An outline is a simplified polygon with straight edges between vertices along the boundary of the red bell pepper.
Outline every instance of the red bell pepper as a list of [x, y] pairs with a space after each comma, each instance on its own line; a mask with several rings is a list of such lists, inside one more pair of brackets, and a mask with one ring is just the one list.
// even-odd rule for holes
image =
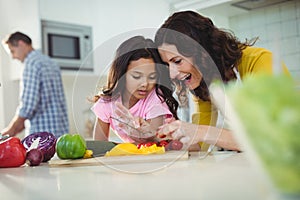
[[26, 159], [26, 150], [19, 138], [15, 137], [11, 137], [3, 141], [0, 141], [0, 167], [18, 167], [24, 164]]

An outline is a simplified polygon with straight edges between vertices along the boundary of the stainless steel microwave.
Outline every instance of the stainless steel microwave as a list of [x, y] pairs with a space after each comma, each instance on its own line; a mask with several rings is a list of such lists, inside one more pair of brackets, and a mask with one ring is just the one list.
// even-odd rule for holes
[[53, 21], [43, 20], [41, 21], [42, 27], [42, 51], [52, 59], [57, 62], [62, 70], [72, 70], [93, 71], [92, 34], [92, 28], [89, 26], [73, 24], [59, 22]]

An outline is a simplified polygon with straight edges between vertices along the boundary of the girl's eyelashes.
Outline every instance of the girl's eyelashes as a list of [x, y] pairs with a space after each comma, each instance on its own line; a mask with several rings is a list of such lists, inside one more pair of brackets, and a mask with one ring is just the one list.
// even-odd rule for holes
[[[147, 77], [151, 80], [156, 80], [157, 76], [156, 73], [154, 74], [152, 74]], [[142, 75], [132, 75], [133, 78], [137, 80], [142, 78]]]
[[149, 77], [149, 79], [154, 80], [156, 80], [157, 76], [156, 72], [155, 74], [151, 74]]
[[131, 76], [135, 79], [140, 79], [142, 77], [140, 76], [133, 75]]

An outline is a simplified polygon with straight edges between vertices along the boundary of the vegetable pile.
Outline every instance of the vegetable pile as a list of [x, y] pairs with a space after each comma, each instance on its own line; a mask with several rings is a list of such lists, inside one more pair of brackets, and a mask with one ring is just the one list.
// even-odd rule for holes
[[[89, 158], [93, 157], [93, 151], [88, 149], [87, 148], [85, 139], [79, 134], [65, 134], [56, 139], [53, 133], [43, 132], [38, 132], [26, 136], [22, 141], [16, 137], [11, 137], [0, 142], [0, 167], [18, 167], [26, 163], [29, 166], [37, 166], [44, 162], [48, 161], [56, 154], [61, 159], [70, 159]], [[125, 143], [119, 144], [106, 153], [106, 156], [135, 155], [140, 154], [146, 155], [149, 154], [162, 154], [170, 150], [181, 150], [183, 145], [180, 141], [174, 140], [162, 140], [159, 142], [151, 142], [141, 143], [137, 145], [130, 143]]]
[[237, 88], [230, 87], [228, 90], [228, 95], [241, 122], [245, 129], [247, 138], [253, 150], [258, 156], [267, 172], [277, 188], [284, 193], [293, 193], [300, 194], [300, 136], [299, 132], [300, 128], [300, 92], [296, 90], [295, 84], [291, 78], [283, 75], [275, 76], [260, 75], [251, 77], [243, 81], [243, 85]]

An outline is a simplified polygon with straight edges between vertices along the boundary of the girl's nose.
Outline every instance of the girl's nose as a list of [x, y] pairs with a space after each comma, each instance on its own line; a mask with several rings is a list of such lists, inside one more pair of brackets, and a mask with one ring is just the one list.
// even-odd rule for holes
[[146, 87], [148, 84], [148, 80], [145, 76], [142, 80], [141, 78], [141, 86], [142, 86]]

